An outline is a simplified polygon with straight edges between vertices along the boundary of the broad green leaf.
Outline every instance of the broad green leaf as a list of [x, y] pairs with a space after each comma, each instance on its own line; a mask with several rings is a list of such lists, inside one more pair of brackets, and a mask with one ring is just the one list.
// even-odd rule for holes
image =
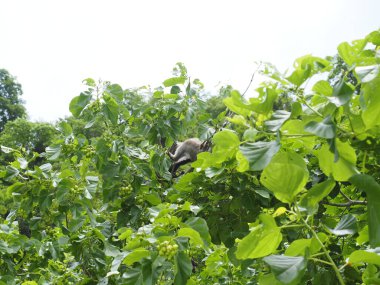
[[258, 131], [254, 128], [250, 128], [248, 129], [244, 132], [243, 139], [246, 140], [250, 141], [254, 141], [258, 133]]
[[328, 70], [330, 67], [330, 62], [324, 59], [310, 55], [306, 55], [295, 60], [294, 65], [294, 69], [293, 73], [289, 76], [287, 78], [289, 81], [297, 86], [301, 86], [306, 80], [315, 74], [322, 71]]
[[350, 182], [362, 191], [365, 191], [367, 195], [367, 199], [368, 203], [367, 207], [368, 211], [367, 215], [368, 223], [369, 240], [371, 247], [380, 247], [380, 226], [379, 228], [380, 222], [380, 185], [376, 182], [374, 178], [368, 175], [359, 174], [350, 178]]
[[343, 80], [345, 79], [342, 79], [334, 85], [333, 89], [333, 93], [331, 97], [328, 97], [329, 100], [338, 107], [343, 105], [347, 103], [351, 98], [354, 92], [354, 90]]
[[335, 185], [335, 181], [334, 181], [330, 179], [327, 180], [322, 182], [314, 185], [307, 193], [303, 195], [300, 201], [299, 205], [301, 209], [305, 209], [308, 213], [310, 215], [312, 215], [316, 213], [318, 209], [319, 203], [323, 198], [324, 198], [331, 192]]
[[11, 153], [16, 151], [15, 149], [1, 145], [0, 147], [2, 152], [3, 151], [5, 153]]
[[[280, 145], [277, 141], [273, 141], [269, 142], [258, 142], [254, 143], [248, 142], [240, 146], [240, 150], [249, 163], [249, 169], [254, 171], [258, 171], [264, 169], [269, 163], [274, 155], [279, 151]], [[242, 162], [241, 160], [238, 162]]]
[[186, 284], [192, 272], [193, 267], [190, 258], [183, 251], [179, 251], [175, 257], [175, 271], [174, 284], [177, 285], [181, 285]]
[[350, 66], [360, 61], [360, 53], [364, 48], [367, 42], [367, 40], [358, 40], [352, 42], [352, 45], [346, 42], [341, 43], [338, 47], [338, 52], [339, 54], [346, 63]]
[[17, 158], [17, 160], [19, 163], [21, 169], [26, 169], [28, 165], [28, 163], [26, 159], [22, 157], [18, 157], [20, 158]]
[[305, 272], [307, 264], [307, 260], [303, 257], [295, 257], [280, 255], [272, 255], [263, 258], [263, 261], [267, 263], [270, 267], [273, 274], [275, 275], [276, 279], [286, 284], [299, 284], [300, 281]]
[[351, 254], [348, 259], [349, 262], [355, 265], [361, 265], [364, 263], [376, 264], [376, 265], [380, 266], [380, 248], [375, 248], [377, 249], [365, 250], [357, 250], [351, 253]]
[[335, 137], [336, 135], [336, 127], [330, 116], [328, 116], [320, 122], [312, 121], [305, 125], [305, 131], [312, 133], [319, 137], [325, 138], [329, 138], [330, 139]]
[[351, 234], [355, 234], [357, 231], [357, 222], [356, 218], [352, 215], [351, 214], [347, 214], [342, 217], [339, 222], [334, 229], [329, 229], [330, 232], [338, 236], [341, 236]]
[[249, 106], [250, 105], [245, 102], [244, 102], [242, 97], [238, 91], [234, 90], [231, 92], [231, 96], [224, 99], [223, 102], [228, 108], [229, 109], [235, 113], [244, 116], [242, 117], [247, 117], [250, 115], [251, 111]]
[[91, 78], [86, 78], [88, 79], [85, 79], [81, 82], [87, 85], [88, 86], [95, 87], [96, 85], [96, 84], [95, 80]]
[[238, 244], [236, 254], [237, 259], [248, 259], [259, 258], [270, 254], [276, 251], [282, 239], [281, 231], [279, 227], [277, 227], [276, 223], [273, 217], [267, 214], [261, 214], [259, 218], [260, 218], [261, 223], [253, 228], [250, 233], [241, 240]]
[[215, 134], [213, 138], [213, 144], [212, 155], [215, 164], [221, 163], [235, 156], [236, 153], [240, 144], [240, 141], [238, 137], [234, 132], [225, 130], [227, 131], [221, 131]]
[[360, 66], [355, 68], [355, 71], [357, 75], [362, 83], [366, 83], [374, 79], [379, 75], [380, 69], [380, 65], [372, 65], [370, 66]]
[[[306, 256], [304, 255], [309, 254], [311, 255], [317, 253], [322, 247], [315, 237], [314, 237], [310, 239], [298, 239], [292, 242], [285, 252], [285, 255], [292, 256]], [[322, 242], [322, 243], [326, 241], [328, 238], [326, 234], [322, 233], [317, 233], [318, 237]]]
[[170, 78], [164, 81], [163, 83], [165, 87], [168, 87], [179, 84], [184, 84], [187, 79], [187, 77], [185, 76], [179, 76], [181, 77], [176, 77]]
[[316, 82], [312, 88], [313, 91], [319, 94], [327, 96], [331, 96], [333, 93], [333, 89], [328, 81], [323, 80], [319, 80], [321, 81]]
[[108, 96], [104, 96], [103, 99], [104, 97], [105, 104], [102, 105], [103, 112], [106, 118], [108, 118], [111, 122], [112, 124], [116, 125], [118, 121], [119, 106], [118, 105], [116, 101], [112, 97]]
[[49, 160], [55, 160], [60, 156], [61, 152], [61, 147], [60, 145], [56, 145], [54, 146], [50, 146], [46, 148], [46, 155], [48, 159]]
[[361, 93], [363, 105], [362, 107], [363, 109], [362, 116], [366, 129], [370, 129], [376, 126], [380, 126], [380, 114], [379, 109], [380, 111], [380, 77], [377, 78], [363, 85], [361, 89]]
[[118, 101], [122, 101], [124, 96], [124, 94], [123, 90], [121, 86], [117, 84], [112, 84], [107, 87], [107, 90], [112, 97], [116, 100]]
[[278, 281], [273, 273], [268, 274], [259, 276], [259, 285], [281, 285], [285, 284], [279, 281]]
[[366, 225], [363, 229], [359, 231], [359, 234], [357, 238], [356, 237], [356, 241], [358, 245], [362, 245], [368, 242], [369, 242], [369, 234], [368, 225]]
[[250, 102], [249, 109], [253, 111], [260, 114], [269, 114], [273, 109], [273, 105], [275, 101], [278, 96], [277, 90], [270, 88], [266, 87], [262, 87], [255, 90], [259, 92], [259, 97], [257, 98], [250, 98], [249, 101]]
[[270, 120], [269, 120], [264, 123], [267, 129], [270, 131], [274, 132], [279, 130], [286, 121], [290, 118], [291, 115], [292, 114], [284, 110], [277, 110], [272, 116]]
[[201, 238], [199, 233], [195, 230], [191, 228], [180, 228], [177, 233], [178, 237], [188, 237], [195, 245], [199, 245], [203, 246], [203, 242]]
[[297, 194], [302, 190], [308, 180], [309, 174], [305, 162], [301, 156], [292, 152], [283, 152], [277, 154], [265, 168], [261, 175], [260, 182], [269, 190], [274, 194], [276, 198], [285, 203], [292, 203]]
[[203, 218], [197, 217], [192, 217], [187, 220], [186, 220], [185, 224], [198, 232], [205, 243], [207, 245], [211, 243], [211, 238], [209, 233], [209, 229], [207, 223]]
[[81, 114], [84, 108], [88, 105], [91, 100], [92, 97], [91, 94], [89, 94], [81, 93], [80, 95], [73, 98], [70, 103], [69, 108], [70, 112], [72, 113], [74, 117], [79, 117]]
[[150, 256], [151, 252], [148, 250], [144, 248], [136, 248], [131, 252], [126, 255], [123, 261], [123, 263], [129, 266], [133, 265], [133, 263], [140, 261], [142, 258]]
[[143, 274], [141, 266], [136, 268], [128, 268], [123, 275], [123, 284], [130, 285], [142, 285], [143, 283]]
[[335, 158], [333, 153], [329, 151], [329, 146], [325, 143], [320, 150], [316, 151], [316, 156], [318, 157], [321, 170], [328, 176], [332, 175], [336, 181], [346, 181], [353, 175], [358, 173], [356, 166], [356, 156], [355, 151], [350, 145], [348, 141], [344, 143], [337, 139], [336, 142], [336, 148], [339, 155], [339, 159], [335, 163]]
[[299, 120], [289, 120], [281, 127], [281, 133], [285, 135], [282, 139], [281, 143], [286, 144], [290, 144], [293, 149], [305, 148], [311, 150], [315, 147], [315, 141], [316, 137], [305, 131], [304, 128], [307, 122]]

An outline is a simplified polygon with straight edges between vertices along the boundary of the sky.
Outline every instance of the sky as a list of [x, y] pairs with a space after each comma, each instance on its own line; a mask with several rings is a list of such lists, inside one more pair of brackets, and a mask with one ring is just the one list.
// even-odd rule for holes
[[[30, 120], [52, 122], [70, 115], [69, 106], [71, 99], [87, 89], [81, 82], [88, 77], [119, 83], [124, 89], [148, 85], [155, 88], [170, 76], [176, 62], [183, 62], [192, 78], [199, 78], [212, 93], [226, 83], [243, 92], [248, 84], [258, 61], [269, 61], [282, 72], [291, 67], [296, 58], [308, 54], [322, 57], [336, 54], [336, 47], [342, 42], [363, 38], [369, 33], [380, 28], [380, 0], [236, 0], [232, 1], [194, 0], [190, 1], [176, 0], [64, 0], [1, 0], [0, 5], [0, 68], [7, 69], [23, 87], [23, 98]], [[253, 88], [248, 91], [254, 93]]]

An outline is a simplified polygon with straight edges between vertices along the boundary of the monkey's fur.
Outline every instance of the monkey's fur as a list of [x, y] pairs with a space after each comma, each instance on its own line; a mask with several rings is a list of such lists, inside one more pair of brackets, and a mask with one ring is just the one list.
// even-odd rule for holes
[[173, 176], [171, 177], [176, 177], [176, 172], [180, 166], [188, 163], [196, 161], [198, 153], [209, 150], [209, 144], [207, 141], [203, 142], [196, 138], [186, 139], [184, 142], [175, 142], [172, 146], [168, 151], [169, 156], [173, 162], [173, 163], [169, 170]]

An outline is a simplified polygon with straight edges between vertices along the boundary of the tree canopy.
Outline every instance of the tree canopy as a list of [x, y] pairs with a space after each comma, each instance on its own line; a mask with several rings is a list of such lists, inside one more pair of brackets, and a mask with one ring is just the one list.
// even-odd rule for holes
[[[124, 284], [129, 285], [177, 284], [258, 284], [262, 285], [299, 284], [380, 284], [380, 122], [379, 118], [380, 100], [380, 31], [374, 31], [363, 39], [339, 44], [337, 56], [324, 58], [308, 55], [296, 59], [293, 70], [283, 75], [270, 63], [262, 63], [259, 72], [267, 78], [256, 88], [257, 97], [247, 98], [232, 88], [225, 88], [208, 102], [203, 96], [204, 86], [199, 80], [190, 79], [183, 64], [177, 64], [172, 75], [156, 88], [123, 89], [121, 85], [85, 79], [86, 90], [72, 99], [69, 108], [76, 120], [62, 121], [57, 126], [59, 133], [42, 154], [31, 153], [22, 148], [1, 146], [1, 151], [13, 157], [9, 163], [0, 166], [0, 284]], [[212, 140], [212, 150], [198, 154], [197, 161], [182, 168], [190, 171], [174, 179], [169, 172], [171, 162], [166, 152], [172, 142], [190, 137]], [[222, 100], [225, 110], [213, 103], [218, 97]], [[81, 131], [95, 127], [94, 133]], [[42, 160], [33, 164], [36, 157]]]
[[26, 116], [26, 112], [21, 98], [22, 93], [22, 89], [20, 84], [16, 80], [8, 71], [4, 69], [0, 69], [0, 133], [4, 128], [5, 124], [9, 121], [14, 120], [17, 118], [22, 118]]

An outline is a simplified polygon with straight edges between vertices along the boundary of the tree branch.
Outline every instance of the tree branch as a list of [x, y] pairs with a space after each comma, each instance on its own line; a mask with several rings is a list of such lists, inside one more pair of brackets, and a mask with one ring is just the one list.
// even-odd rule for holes
[[343, 203], [337, 203], [326, 201], [322, 201], [319, 203], [331, 206], [342, 207], [349, 207], [353, 205], [367, 205], [367, 201], [351, 200], [347, 201], [349, 202]]

